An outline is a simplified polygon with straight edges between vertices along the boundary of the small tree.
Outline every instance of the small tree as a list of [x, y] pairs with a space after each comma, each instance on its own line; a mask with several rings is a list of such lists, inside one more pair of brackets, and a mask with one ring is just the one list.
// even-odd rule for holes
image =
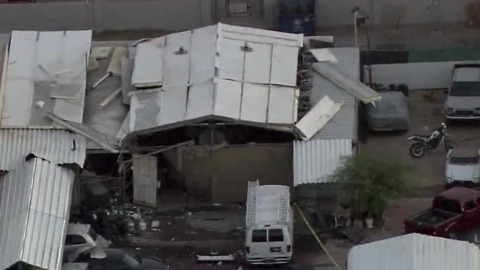
[[409, 166], [401, 160], [382, 156], [375, 156], [360, 154], [347, 157], [343, 160], [343, 164], [338, 168], [331, 177], [331, 180], [341, 184], [341, 189], [351, 200], [351, 206], [352, 210], [372, 218], [377, 225], [383, 223], [383, 214], [391, 200], [406, 195], [410, 190], [410, 184], [408, 180]]

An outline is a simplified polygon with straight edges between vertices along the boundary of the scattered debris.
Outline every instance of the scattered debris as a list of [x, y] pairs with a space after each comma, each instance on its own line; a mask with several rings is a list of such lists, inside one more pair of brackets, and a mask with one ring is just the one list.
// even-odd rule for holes
[[121, 64], [122, 58], [127, 57], [128, 53], [128, 49], [124, 47], [117, 47], [114, 52], [112, 56], [109, 64], [107, 70], [109, 72], [116, 76], [121, 76], [122, 74]]
[[151, 227], [154, 228], [158, 228], [160, 225], [160, 221], [156, 220], [153, 220], [151, 223]]
[[197, 261], [200, 262], [219, 262], [219, 264], [220, 266], [222, 262], [234, 261], [235, 259], [233, 255], [231, 254], [227, 254], [229, 255], [197, 255]]
[[97, 60], [98, 59], [96, 59], [92, 57], [90, 57], [89, 60], [87, 68], [87, 71], [90, 72], [98, 69], [99, 68], [99, 64]]
[[111, 47], [94, 47], [96, 48], [92, 48], [91, 53], [91, 57], [97, 59], [106, 59], [110, 53]]
[[122, 88], [121, 87], [117, 89], [109, 95], [99, 104], [99, 108], [102, 109], [108, 105], [114, 98], [122, 92]]
[[112, 76], [113, 73], [109, 71], [110, 72], [108, 72], [95, 83], [92, 85], [91, 89], [94, 89], [109, 77]]

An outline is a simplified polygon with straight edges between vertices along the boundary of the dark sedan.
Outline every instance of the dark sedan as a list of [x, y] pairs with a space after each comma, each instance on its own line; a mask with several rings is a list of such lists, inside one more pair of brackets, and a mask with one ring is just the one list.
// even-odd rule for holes
[[77, 257], [74, 262], [83, 262], [88, 263], [89, 270], [168, 270], [169, 266], [166, 265], [159, 260], [154, 258], [143, 258], [139, 256], [123, 250], [117, 249], [104, 249], [104, 251], [106, 256], [100, 259], [91, 256], [89, 251], [84, 252]]

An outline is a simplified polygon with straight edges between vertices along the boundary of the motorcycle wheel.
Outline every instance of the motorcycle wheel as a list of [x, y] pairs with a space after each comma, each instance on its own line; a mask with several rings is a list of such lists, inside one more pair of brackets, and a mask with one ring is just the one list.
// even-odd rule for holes
[[415, 143], [411, 145], [409, 151], [410, 151], [410, 155], [415, 158], [421, 158], [425, 153], [425, 145], [421, 143]]

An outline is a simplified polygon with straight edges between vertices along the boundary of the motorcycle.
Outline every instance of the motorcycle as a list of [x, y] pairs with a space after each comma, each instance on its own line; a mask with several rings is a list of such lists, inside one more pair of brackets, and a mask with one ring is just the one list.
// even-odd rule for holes
[[427, 151], [436, 149], [442, 142], [447, 152], [451, 149], [455, 148], [455, 142], [451, 139], [450, 139], [448, 134], [444, 133], [444, 128], [442, 129], [438, 129], [433, 132], [439, 132], [439, 135], [431, 139], [431, 134], [427, 135], [423, 134], [413, 134], [407, 138], [408, 141], [413, 141], [414, 143], [410, 146], [409, 151], [411, 156], [415, 158], [421, 158]]

